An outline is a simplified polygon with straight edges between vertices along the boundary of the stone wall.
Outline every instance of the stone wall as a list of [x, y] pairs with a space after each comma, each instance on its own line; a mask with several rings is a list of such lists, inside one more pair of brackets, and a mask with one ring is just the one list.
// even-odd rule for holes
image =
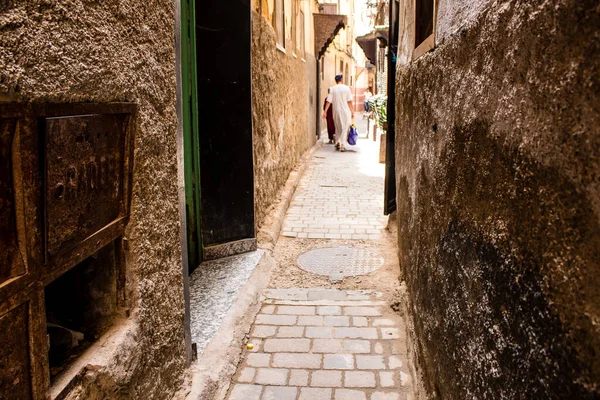
[[502, 0], [478, 9], [478, 14], [445, 38], [433, 52], [397, 68], [396, 168], [400, 259], [408, 289], [416, 342], [415, 353], [429, 397], [441, 399], [494, 399], [537, 398], [591, 399], [600, 396], [600, 82], [600, 10], [596, 0]]
[[270, 24], [258, 14], [253, 11], [252, 16], [253, 25], [252, 38], [252, 84], [254, 159], [255, 179], [255, 216], [257, 227], [263, 223], [269, 207], [275, 202], [278, 193], [285, 183], [290, 173], [305, 152], [315, 143], [314, 78], [310, 79], [310, 74], [316, 75], [314, 60], [307, 54], [307, 62], [278, 50], [275, 44], [275, 33]]
[[73, 388], [70, 398], [102, 399], [135, 398], [156, 399], [168, 398], [180, 384], [185, 363], [184, 314], [177, 186], [176, 133], [177, 121], [175, 105], [176, 91], [174, 38], [174, 3], [154, 0], [132, 1], [43, 0], [37, 1], [0, 1], [0, 102], [108, 102], [121, 101], [138, 103], [139, 109], [136, 124], [132, 207], [130, 223], [127, 229], [127, 259], [129, 303], [132, 307], [127, 322], [127, 331], [121, 338], [121, 345], [104, 349], [107, 365], [88, 368], [81, 382]]

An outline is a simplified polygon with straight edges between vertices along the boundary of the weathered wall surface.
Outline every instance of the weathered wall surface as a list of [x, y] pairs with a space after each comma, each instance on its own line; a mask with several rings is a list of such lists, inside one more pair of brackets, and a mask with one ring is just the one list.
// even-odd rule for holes
[[[301, 157], [315, 142], [314, 125], [314, 107], [310, 101], [311, 89], [308, 76], [307, 63], [301, 60], [276, 49], [274, 30], [263, 17], [253, 11], [252, 16], [253, 25], [252, 38], [252, 84], [254, 159], [255, 179], [255, 219], [258, 227], [263, 222], [268, 209], [274, 202], [278, 193], [285, 183], [291, 171], [296, 165]], [[314, 72], [314, 62], [311, 62], [312, 67]]]
[[449, 37], [462, 27], [476, 21], [483, 11], [493, 3], [493, 0], [474, 0], [469, 1], [437, 1], [436, 42], [441, 43], [447, 37]]
[[92, 368], [86, 375], [84, 387], [73, 388], [85, 399], [116, 398], [165, 399], [178, 387], [185, 364], [183, 299], [177, 189], [174, 26], [175, 16], [172, 2], [150, 0], [134, 1], [41, 0], [37, 1], [0, 1], [0, 101], [73, 102], [101, 102], [126, 101], [140, 104], [136, 123], [132, 213], [127, 233], [128, 245], [127, 255], [128, 269], [134, 327], [129, 332], [128, 348], [115, 348], [110, 368]]
[[397, 125], [396, 145], [400, 258], [409, 290], [415, 330], [417, 357], [431, 399], [539, 399], [543, 398], [588, 399], [600, 397], [600, 57], [600, 9], [596, 0], [499, 1], [430, 53], [412, 63], [400, 66], [397, 72]]

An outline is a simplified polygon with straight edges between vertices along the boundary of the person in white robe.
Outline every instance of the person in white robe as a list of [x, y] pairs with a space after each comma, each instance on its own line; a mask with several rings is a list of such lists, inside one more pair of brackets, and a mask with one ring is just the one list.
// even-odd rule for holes
[[352, 97], [352, 93], [349, 87], [342, 83], [343, 79], [343, 75], [336, 75], [335, 80], [337, 84], [329, 89], [329, 94], [326, 100], [326, 105], [323, 114], [323, 118], [326, 118], [329, 107], [332, 108], [335, 127], [335, 131], [338, 137], [338, 140], [336, 144], [336, 150], [345, 151], [348, 144], [347, 140], [348, 136], [348, 132], [354, 116]]

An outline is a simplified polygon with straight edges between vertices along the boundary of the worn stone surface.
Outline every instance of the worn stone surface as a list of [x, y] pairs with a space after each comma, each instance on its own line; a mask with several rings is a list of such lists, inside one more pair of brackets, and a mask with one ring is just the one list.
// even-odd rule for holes
[[[347, 239], [360, 240], [381, 238], [385, 230], [386, 218], [382, 212], [384, 177], [384, 166], [377, 163], [379, 143], [365, 138], [366, 126], [363, 131], [359, 125], [360, 137], [356, 146], [350, 146], [349, 151], [343, 153], [335, 151], [333, 145], [325, 145], [316, 151], [295, 193], [286, 217], [282, 231], [283, 236], [296, 238]], [[357, 113], [354, 120], [363, 121], [361, 115]]]
[[[265, 253], [261, 250], [221, 259], [203, 262], [190, 276], [190, 321], [192, 342], [197, 344], [197, 353], [201, 355], [206, 346], [211, 340], [236, 299], [241, 289], [247, 282], [250, 276]], [[258, 325], [255, 329], [258, 338], [261, 334], [265, 337], [273, 335], [267, 328]]]
[[[296, 333], [295, 338], [281, 339], [267, 338], [262, 347], [259, 339], [250, 335], [249, 342], [255, 345], [250, 349], [243, 349], [245, 356], [238, 366], [230, 387], [228, 400], [240, 398], [240, 391], [252, 390], [253, 395], [246, 397], [264, 400], [271, 400], [265, 389], [261, 396], [256, 386], [246, 386], [242, 384], [252, 383], [259, 386], [274, 385], [286, 392], [297, 394], [302, 398], [313, 400], [321, 398], [330, 399], [335, 390], [335, 398], [370, 398], [387, 389], [391, 393], [398, 393], [404, 398], [413, 388], [404, 384], [400, 374], [409, 375], [406, 345], [402, 351], [395, 351], [392, 343], [400, 344], [406, 337], [380, 344], [377, 337], [388, 327], [378, 328], [373, 326], [374, 322], [383, 318], [376, 316], [366, 316], [366, 328], [338, 328], [343, 329], [362, 329], [371, 333], [370, 337], [363, 339], [322, 339], [321, 331], [329, 337], [335, 328], [322, 326], [322, 320], [314, 320], [316, 326], [303, 326], [298, 319], [295, 326], [288, 326], [289, 321], [273, 320], [267, 321], [280, 332], [285, 329], [289, 334]], [[361, 291], [359, 300], [350, 300], [359, 294], [355, 291], [326, 291], [322, 289], [271, 289], [264, 292], [266, 298], [263, 305], [276, 298], [278, 302], [277, 311], [282, 309], [289, 314], [300, 314], [307, 309], [308, 300], [297, 300], [297, 298], [332, 298], [337, 312], [343, 314], [367, 307], [361, 307], [367, 298], [373, 303], [383, 294], [371, 291]], [[395, 321], [395, 328], [405, 330], [404, 320], [388, 307], [379, 307], [377, 314], [381, 313], [391, 321]], [[353, 388], [337, 392], [337, 388]], [[261, 327], [266, 322], [260, 319]], [[361, 335], [362, 331], [350, 334]], [[260, 314], [254, 323], [259, 322]], [[375, 353], [379, 346], [380, 354]], [[315, 316], [303, 316], [310, 319]], [[299, 387], [301, 392], [294, 392]]]
[[175, 103], [174, 3], [151, 0], [122, 2], [113, 0], [94, 2], [78, 0], [4, 1], [0, 3], [0, 101], [73, 102], [105, 102], [126, 101], [138, 103], [139, 110], [135, 126], [135, 147], [131, 220], [127, 230], [128, 248], [126, 255], [128, 266], [127, 286], [132, 313], [138, 326], [123, 348], [115, 349], [114, 359], [109, 366], [89, 370], [80, 384], [72, 389], [73, 397], [90, 399], [111, 398], [132, 398], [161, 399], [169, 397], [181, 382], [185, 360], [184, 339], [184, 313], [177, 186], [176, 132], [177, 122]]
[[526, 1], [497, 1], [447, 38], [434, 51], [397, 69], [396, 165], [400, 264], [404, 267], [416, 337], [416, 353], [429, 397], [447, 399], [482, 398], [597, 398], [600, 394], [600, 264], [599, 260], [600, 238], [600, 82], [599, 40], [600, 12], [597, 1], [588, 0]]
[[259, 14], [252, 12], [253, 29], [252, 34], [252, 86], [254, 161], [255, 185], [255, 225], [260, 226], [266, 217], [268, 209], [275, 201], [279, 192], [285, 184], [289, 174], [299, 161], [301, 156], [317, 141], [313, 128], [315, 116], [309, 76], [315, 75], [314, 68], [309, 69], [311, 63], [281, 52], [276, 49], [275, 34], [270, 24]]

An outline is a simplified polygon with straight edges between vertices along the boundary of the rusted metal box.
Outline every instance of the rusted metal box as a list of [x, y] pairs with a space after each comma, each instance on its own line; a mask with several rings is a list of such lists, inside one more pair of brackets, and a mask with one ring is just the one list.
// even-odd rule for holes
[[128, 103], [88, 104], [60, 104], [0, 103], [0, 344], [0, 399], [45, 399], [48, 387], [47, 345], [45, 322], [44, 287], [49, 283], [95, 252], [123, 234], [128, 219], [131, 190], [133, 139], [136, 105]]

